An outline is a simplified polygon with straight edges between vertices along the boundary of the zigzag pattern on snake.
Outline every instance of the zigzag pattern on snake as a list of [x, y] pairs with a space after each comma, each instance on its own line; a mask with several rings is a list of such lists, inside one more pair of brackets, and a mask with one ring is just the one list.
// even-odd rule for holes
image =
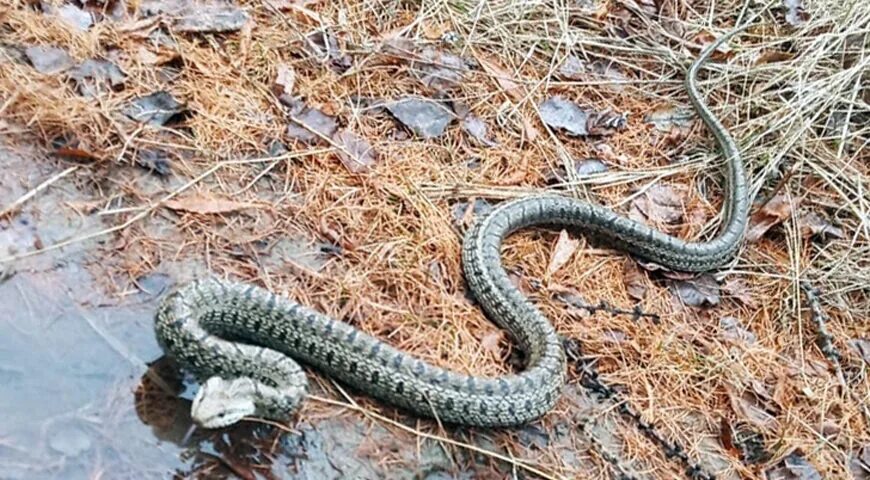
[[517, 230], [540, 225], [568, 227], [587, 232], [635, 255], [679, 271], [703, 271], [716, 268], [732, 258], [742, 242], [750, 203], [745, 171], [734, 140], [701, 99], [694, 80], [701, 65], [737, 29], [708, 46], [686, 72], [686, 85], [691, 103], [716, 140], [726, 161], [727, 198], [723, 210], [723, 226], [716, 237], [706, 242], [688, 242], [620, 216], [603, 207], [556, 195], [531, 196], [503, 203], [474, 225], [465, 237], [462, 249], [463, 267], [468, 286], [489, 318], [508, 331], [526, 355], [527, 365], [521, 373], [492, 378], [466, 375], [428, 364], [347, 324], [253, 285], [212, 279], [196, 280], [166, 297], [159, 308], [155, 322], [157, 337], [163, 349], [204, 382], [193, 402], [192, 417], [204, 427], [222, 427], [251, 414], [279, 420], [289, 419], [307, 392], [307, 380], [297, 360], [387, 403], [449, 423], [491, 427], [521, 424], [543, 415], [553, 407], [565, 382], [566, 360], [559, 337], [546, 317], [511, 283], [501, 263], [502, 240]]

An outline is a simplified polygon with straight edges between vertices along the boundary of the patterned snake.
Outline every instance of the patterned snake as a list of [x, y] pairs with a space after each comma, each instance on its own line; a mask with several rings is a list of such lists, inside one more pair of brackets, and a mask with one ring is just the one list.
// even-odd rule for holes
[[603, 207], [556, 195], [533, 196], [502, 203], [469, 230], [462, 245], [462, 262], [468, 286], [489, 318], [509, 332], [527, 356], [526, 369], [520, 373], [490, 378], [462, 374], [428, 364], [348, 325], [253, 285], [210, 279], [196, 280], [169, 294], [160, 305], [156, 317], [156, 334], [163, 349], [204, 382], [193, 400], [192, 417], [204, 428], [224, 427], [250, 415], [280, 420], [289, 419], [307, 392], [307, 377], [293, 358], [383, 401], [420, 415], [455, 424], [495, 427], [522, 424], [543, 415], [555, 405], [565, 381], [566, 360], [559, 336], [544, 315], [511, 283], [501, 263], [501, 245], [506, 236], [518, 230], [539, 225], [570, 227], [585, 230], [634, 255], [679, 271], [706, 271], [731, 260], [741, 243], [750, 203], [744, 168], [734, 140], [701, 99], [695, 80], [698, 70], [716, 48], [741, 29], [735, 30], [707, 47], [688, 70], [685, 85], [694, 108], [714, 136], [726, 160], [727, 199], [723, 208], [723, 226], [716, 237], [706, 242], [690, 243], [620, 216]]

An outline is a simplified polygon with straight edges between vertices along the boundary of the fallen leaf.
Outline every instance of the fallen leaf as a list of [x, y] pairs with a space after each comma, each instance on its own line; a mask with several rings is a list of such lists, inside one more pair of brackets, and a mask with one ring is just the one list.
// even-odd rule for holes
[[816, 236], [822, 238], [836, 238], [841, 239], [845, 237], [842, 229], [834, 226], [820, 215], [815, 212], [810, 212], [800, 216], [798, 220], [798, 224], [804, 237], [809, 237]]
[[870, 340], [863, 338], [855, 338], [849, 340], [848, 344], [863, 361], [869, 365], [870, 365]]
[[624, 130], [627, 124], [627, 114], [618, 114], [609, 110], [601, 111], [588, 114], [587, 125], [588, 134], [598, 136], [611, 135], [619, 130]]
[[172, 95], [164, 91], [160, 91], [144, 96], [135, 98], [122, 109], [123, 114], [136, 121], [156, 126], [161, 126], [170, 121], [169, 120], [185, 111], [184, 105], [176, 100]]
[[326, 62], [334, 70], [340, 72], [346, 71], [352, 64], [351, 58], [342, 52], [335, 35], [327, 29], [323, 29], [308, 34], [305, 39], [305, 50], [311, 54], [320, 62]]
[[702, 274], [696, 278], [687, 280], [676, 280], [671, 283], [671, 291], [686, 305], [694, 307], [713, 306], [717, 305], [720, 301], [719, 287], [717, 282], [713, 276], [709, 274]]
[[55, 14], [65, 23], [80, 31], [87, 31], [94, 23], [94, 18], [92, 14], [83, 10], [72, 4], [64, 4], [56, 9]]
[[59, 147], [53, 153], [58, 157], [77, 162], [91, 162], [99, 159], [99, 157], [94, 153], [84, 149], [73, 147]]
[[[717, 37], [713, 34], [706, 31], [702, 31], [695, 36], [693, 46], [697, 45], [701, 48], [698, 50], [703, 50], [716, 41], [717, 41]], [[734, 53], [726, 41], [718, 46], [709, 58], [716, 59], [725, 59], [731, 57]]]
[[781, 62], [790, 60], [794, 58], [794, 54], [793, 54], [779, 50], [764, 50], [758, 57], [755, 61], [755, 65], [761, 65], [765, 64]]
[[[600, 160], [595, 158], [588, 158], [580, 160], [573, 160], [573, 169], [576, 177], [581, 178], [600, 173], [605, 173], [608, 169], [606, 164]], [[546, 176], [547, 183], [551, 185], [553, 184], [570, 182], [571, 178], [567, 174], [564, 165], [560, 164], [553, 170], [549, 172]]]
[[645, 223], [651, 223], [655, 225], [668, 224], [677, 224], [682, 220], [684, 211], [683, 200], [680, 194], [672, 187], [666, 184], [654, 184], [632, 200], [629, 212], [629, 217], [634, 220]]
[[459, 202], [454, 204], [451, 209], [455, 223], [460, 229], [464, 229], [472, 224], [474, 219], [484, 216], [490, 212], [493, 208], [492, 204], [482, 199], [472, 199], [471, 202]]
[[870, 480], [870, 444], [868, 444], [859, 449], [851, 455], [849, 466], [854, 480]]
[[295, 84], [295, 71], [291, 66], [284, 64], [280, 64], [277, 68], [277, 73], [275, 83], [275, 90], [277, 94], [281, 94], [292, 95]]
[[664, 132], [670, 132], [675, 129], [687, 131], [691, 128], [695, 120], [696, 116], [692, 110], [680, 108], [664, 107], [655, 110], [647, 114], [644, 118], [644, 122], [652, 124], [655, 129]]
[[561, 230], [558, 240], [551, 255], [547, 271], [548, 276], [552, 275], [568, 262], [578, 248], [580, 242], [576, 239], [572, 239], [568, 234], [566, 230]]
[[754, 344], [757, 340], [756, 335], [744, 327], [739, 320], [733, 317], [727, 316], [721, 318], [719, 322], [719, 326], [722, 331], [722, 337], [734, 342], [739, 343]]
[[772, 227], [782, 222], [791, 213], [792, 207], [789, 200], [783, 195], [777, 195], [764, 204], [758, 211], [754, 213], [750, 219], [745, 237], [747, 242], [756, 242]]
[[429, 47], [419, 53], [420, 60], [411, 62], [410, 66], [415, 75], [426, 86], [442, 91], [455, 87], [462, 81], [468, 69], [465, 60], [458, 56]]
[[639, 301], [644, 299], [647, 293], [646, 277], [638, 267], [636, 263], [630, 259], [625, 261], [623, 268], [623, 282], [626, 288], [628, 295], [632, 298]]
[[481, 341], [481, 345], [483, 349], [497, 356], [501, 356], [501, 350], [500, 345], [505, 336], [504, 330], [496, 330], [484, 335]]
[[496, 61], [481, 57], [477, 60], [490, 76], [494, 78], [503, 91], [514, 101], [518, 101], [522, 100], [523, 94], [519, 84], [514, 81], [516, 74], [507, 71], [499, 65]]
[[611, 61], [596, 60], [590, 64], [587, 70], [597, 76], [608, 81], [607, 88], [617, 91], [620, 91], [624, 89], [624, 84], [628, 79], [619, 68], [618, 64]]
[[543, 101], [538, 107], [541, 118], [543, 122], [552, 128], [565, 130], [568, 134], [576, 136], [584, 136], [588, 135], [587, 126], [588, 114], [576, 104], [565, 99], [559, 96], [555, 96]]
[[89, 59], [77, 66], [68, 73], [69, 77], [76, 81], [77, 87], [80, 94], [91, 97], [96, 96], [108, 89], [118, 87], [124, 83], [126, 76], [117, 65], [109, 61], [100, 59]]
[[592, 313], [588, 307], [590, 306], [586, 299], [577, 292], [572, 290], [560, 290], [552, 297], [566, 304], [569, 308], [570, 313], [581, 318], [587, 318], [591, 317]]
[[722, 285], [722, 289], [726, 294], [747, 306], [754, 306], [755, 304], [751, 290], [744, 280], [737, 278], [730, 278]]
[[161, 150], [147, 149], [139, 150], [136, 157], [136, 164], [145, 169], [155, 173], [162, 177], [168, 176], [171, 172], [171, 163], [166, 152]]
[[726, 385], [726, 391], [729, 397], [732, 408], [742, 419], [760, 428], [767, 430], [773, 430], [778, 426], [778, 422], [775, 417], [764, 408], [759, 402], [756, 396], [751, 391], [745, 391], [739, 394], [731, 385]]
[[347, 130], [342, 130], [335, 135], [334, 139], [338, 145], [343, 146], [337, 152], [344, 166], [352, 173], [358, 173], [366, 171], [374, 165], [378, 157], [377, 151], [364, 139]]
[[57, 47], [49, 46], [33, 46], [25, 48], [24, 53], [31, 64], [39, 73], [46, 74], [55, 74], [67, 70], [73, 66], [73, 60], [66, 50]]
[[468, 114], [463, 118], [461, 123], [462, 129], [483, 146], [490, 148], [498, 144], [489, 139], [487, 135], [487, 125], [478, 117], [472, 114]]
[[587, 67], [584, 61], [573, 55], [568, 55], [560, 65], [557, 72], [560, 77], [565, 80], [576, 80], [574, 81], [582, 80], [585, 76]]
[[218, 3], [197, 3], [186, 6], [176, 13], [166, 12], [174, 18], [172, 29], [177, 32], [199, 33], [206, 32], [231, 32], [241, 30], [250, 19], [249, 15], [242, 9], [235, 5]]
[[798, 452], [793, 452], [786, 457], [777, 465], [769, 469], [765, 472], [766, 480], [822, 480], [821, 476], [812, 464], [811, 464]]
[[435, 138], [443, 134], [447, 126], [456, 117], [447, 109], [435, 101], [413, 98], [405, 98], [386, 105], [387, 110], [404, 125], [417, 135], [425, 139]]
[[291, 109], [291, 120], [288, 124], [287, 130], [287, 135], [291, 138], [309, 144], [314, 144], [322, 141], [322, 137], [331, 138], [337, 131], [338, 125], [335, 119], [318, 109], [310, 107], [301, 102], [297, 102]]
[[802, 0], [783, 0], [783, 5], [786, 9], [785, 20], [790, 25], [796, 27], [802, 24], [806, 17], [806, 13], [803, 9], [802, 4]]
[[229, 213], [253, 207], [252, 204], [213, 196], [205, 194], [195, 194], [184, 198], [168, 200], [163, 204], [168, 208], [172, 210], [201, 214], [214, 214]]

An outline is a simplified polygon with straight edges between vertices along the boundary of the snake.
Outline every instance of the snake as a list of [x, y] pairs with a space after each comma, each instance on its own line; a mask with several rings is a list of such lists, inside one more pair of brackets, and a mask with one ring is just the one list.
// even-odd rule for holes
[[502, 243], [511, 233], [533, 227], [562, 227], [587, 233], [609, 246], [674, 270], [696, 273], [715, 269], [732, 260], [742, 245], [751, 203], [744, 166], [735, 140], [703, 101], [696, 84], [697, 72], [715, 50], [741, 27], [709, 44], [687, 70], [685, 86], [694, 110], [714, 137], [724, 159], [725, 194], [719, 231], [707, 241], [686, 241], [620, 215], [602, 206], [554, 193], [535, 194], [502, 202], [471, 226], [461, 242], [461, 260], [467, 287], [488, 318], [506, 331], [524, 353], [524, 367], [520, 372], [491, 377], [465, 374], [428, 363], [354, 327], [254, 284], [205, 276], [179, 286], [161, 301], [154, 320], [158, 344], [201, 382], [191, 406], [191, 417], [203, 428], [222, 428], [250, 416], [280, 421], [290, 421], [308, 394], [307, 377], [299, 362], [376, 399], [424, 417], [451, 424], [484, 427], [507, 427], [529, 423], [553, 409], [566, 382], [567, 361], [560, 336], [545, 315], [511, 282], [501, 260]]

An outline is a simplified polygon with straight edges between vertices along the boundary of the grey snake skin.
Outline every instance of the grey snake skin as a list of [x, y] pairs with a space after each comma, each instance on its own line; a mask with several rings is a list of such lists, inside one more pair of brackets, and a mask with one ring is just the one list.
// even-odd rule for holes
[[[502, 203], [467, 232], [462, 248], [462, 261], [468, 286], [489, 318], [510, 333], [526, 355], [527, 365], [523, 372], [492, 378], [461, 374], [422, 361], [350, 326], [257, 286], [214, 279], [196, 280], [165, 297], [156, 316], [156, 333], [162, 348], [205, 383], [203, 396], [215, 399], [207, 409], [208, 399], [194, 400], [193, 416], [204, 425], [214, 427], [229, 424], [248, 414], [284, 421], [290, 418], [307, 391], [307, 379], [295, 359], [382, 401], [447, 423], [489, 427], [509, 426], [526, 423], [548, 412], [556, 403], [566, 379], [566, 360], [559, 337], [550, 322], [510, 281], [501, 263], [501, 243], [511, 232], [534, 226], [560, 226], [583, 230], [641, 258], [681, 271], [707, 271], [728, 262], [739, 248], [747, 222], [750, 201], [744, 168], [735, 141], [702, 101], [695, 83], [696, 73], [712, 52], [736, 31], [707, 47], [687, 71], [686, 88], [695, 110], [714, 136], [726, 161], [727, 196], [723, 210], [723, 226], [716, 237], [706, 242], [687, 242], [618, 215], [609, 209], [569, 198], [552, 195], [533, 196]], [[245, 406], [234, 413], [227, 403], [243, 398]], [[231, 386], [224, 380], [242, 379]]]

